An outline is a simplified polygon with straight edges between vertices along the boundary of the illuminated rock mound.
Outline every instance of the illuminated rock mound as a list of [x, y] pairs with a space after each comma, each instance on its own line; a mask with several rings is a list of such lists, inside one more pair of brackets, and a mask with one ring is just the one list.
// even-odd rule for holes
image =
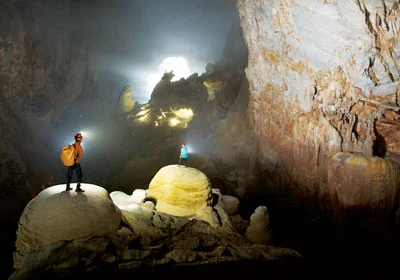
[[[27, 204], [20, 218], [17, 231], [16, 250], [14, 254], [14, 268], [20, 268], [24, 256], [33, 251], [37, 251], [46, 245], [59, 241], [66, 240], [71, 240], [87, 236], [99, 236], [113, 232], [117, 230], [120, 224], [121, 218], [121, 212], [115, 205], [110, 198], [108, 192], [104, 188], [90, 184], [81, 184], [85, 192], [65, 191], [65, 184], [50, 187], [42, 191]], [[70, 184], [75, 190], [76, 184]]]
[[356, 153], [340, 152], [332, 156], [329, 166], [328, 173], [328, 182], [330, 195], [333, 201], [337, 204], [336, 211], [343, 209], [370, 209], [367, 211], [373, 211], [376, 215], [389, 216], [398, 198], [398, 187], [400, 183], [399, 170], [399, 164], [390, 157], [380, 158], [382, 157], [369, 157]]
[[195, 216], [205, 207], [211, 206], [212, 202], [212, 191], [210, 182], [205, 174], [195, 168], [185, 167], [177, 165], [169, 165], [160, 169], [150, 182], [147, 197], [156, 199], [156, 209], [158, 211], [178, 216]]

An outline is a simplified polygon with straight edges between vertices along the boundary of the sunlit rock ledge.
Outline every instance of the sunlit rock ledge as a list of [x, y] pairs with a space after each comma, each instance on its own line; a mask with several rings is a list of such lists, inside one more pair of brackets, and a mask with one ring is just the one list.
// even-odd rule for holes
[[[115, 191], [109, 194], [105, 188], [96, 185], [83, 183], [82, 187], [85, 192], [65, 191], [65, 184], [52, 186], [42, 191], [27, 204], [21, 217], [17, 233], [16, 250], [14, 254], [14, 272], [10, 279], [28, 278], [32, 276], [65, 274], [78, 267], [83, 270], [92, 270], [99, 266], [107, 264], [119, 270], [133, 270], [161, 265], [181, 266], [191, 264], [207, 264], [245, 260], [270, 261], [278, 261], [282, 258], [302, 259], [302, 255], [291, 249], [273, 246], [267, 207], [263, 206], [258, 207], [249, 222], [241, 218], [237, 211], [239, 202], [235, 197], [225, 196], [217, 189], [212, 189], [208, 179], [200, 170], [174, 165], [170, 165], [160, 169], [150, 184], [148, 190], [136, 189], [129, 195], [119, 191]], [[158, 211], [158, 201], [163, 201], [163, 211]], [[175, 211], [179, 209], [188, 208], [188, 212]], [[77, 184], [71, 184], [74, 189]]]

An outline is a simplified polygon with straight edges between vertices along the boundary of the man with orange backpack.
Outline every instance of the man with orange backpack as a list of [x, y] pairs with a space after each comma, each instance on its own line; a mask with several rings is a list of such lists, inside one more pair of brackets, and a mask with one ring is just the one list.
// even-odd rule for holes
[[80, 161], [83, 156], [83, 150], [81, 145], [82, 139], [83, 138], [81, 133], [77, 133], [74, 137], [76, 142], [72, 145], [75, 147], [74, 156], [74, 163], [72, 166], [68, 166], [66, 180], [67, 178], [66, 191], [69, 191], [73, 189], [70, 186], [70, 185], [72, 178], [73, 173], [75, 170], [77, 177], [77, 186], [75, 191], [78, 192], [83, 192], [85, 191], [81, 189], [82, 175], [82, 169], [80, 163]]

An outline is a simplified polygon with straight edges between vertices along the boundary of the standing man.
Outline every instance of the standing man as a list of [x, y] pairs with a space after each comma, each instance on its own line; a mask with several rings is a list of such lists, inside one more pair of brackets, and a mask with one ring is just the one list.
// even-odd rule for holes
[[81, 145], [82, 139], [82, 135], [81, 133], [77, 133], [74, 137], [75, 139], [75, 143], [73, 144], [75, 148], [74, 155], [74, 163], [73, 165], [68, 167], [67, 172], [67, 177], [66, 175], [67, 180], [66, 191], [69, 191], [73, 189], [70, 186], [70, 185], [72, 178], [73, 173], [75, 170], [77, 177], [77, 183], [76, 192], [83, 192], [85, 191], [81, 189], [82, 175], [82, 171], [80, 163], [80, 161], [83, 156], [83, 150]]
[[181, 165], [182, 162], [187, 168], [188, 151], [188, 147], [187, 147], [185, 142], [182, 142], [181, 145], [182, 146], [181, 149], [178, 165]]

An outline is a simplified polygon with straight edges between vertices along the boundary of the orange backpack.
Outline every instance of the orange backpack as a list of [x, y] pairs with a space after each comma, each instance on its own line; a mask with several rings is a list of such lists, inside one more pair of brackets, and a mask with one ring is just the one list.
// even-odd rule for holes
[[61, 160], [65, 166], [70, 166], [74, 165], [75, 161], [75, 154], [74, 156], [75, 149], [75, 145], [73, 144], [71, 145], [67, 145], [63, 147], [61, 152], [60, 157]]

